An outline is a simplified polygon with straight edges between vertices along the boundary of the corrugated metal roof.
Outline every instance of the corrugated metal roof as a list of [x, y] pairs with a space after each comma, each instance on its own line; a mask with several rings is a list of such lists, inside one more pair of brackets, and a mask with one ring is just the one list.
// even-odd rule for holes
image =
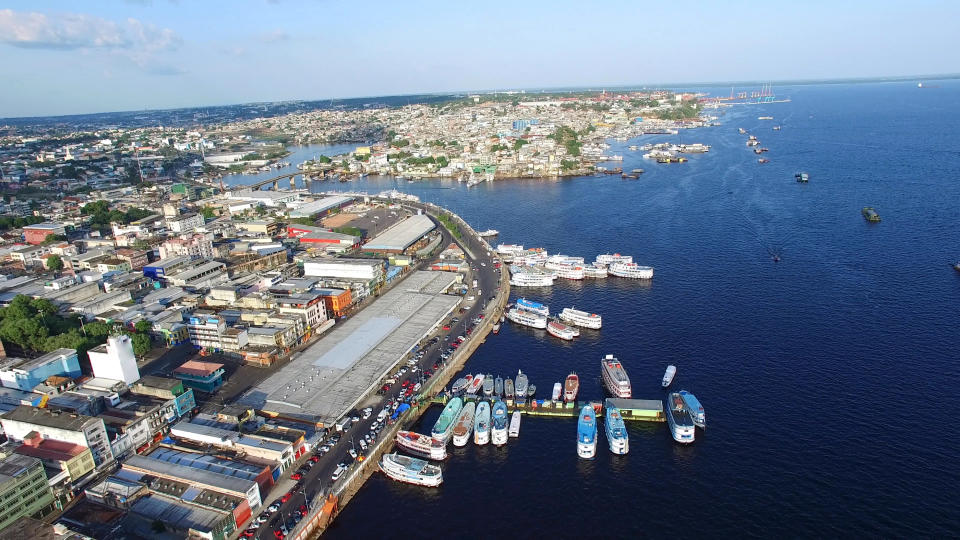
[[402, 251], [414, 243], [436, 227], [434, 223], [428, 216], [422, 214], [413, 216], [398, 223], [377, 236], [363, 246], [364, 250], [376, 251], [377, 250]]

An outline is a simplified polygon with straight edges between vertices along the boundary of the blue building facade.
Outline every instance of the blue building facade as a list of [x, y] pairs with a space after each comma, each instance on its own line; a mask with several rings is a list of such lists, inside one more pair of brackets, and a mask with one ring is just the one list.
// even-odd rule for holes
[[0, 381], [4, 387], [26, 391], [30, 391], [39, 384], [43, 383], [50, 376], [62, 376], [73, 378], [81, 376], [81, 371], [76, 350], [63, 348], [53, 351], [35, 359], [7, 359], [0, 363]]

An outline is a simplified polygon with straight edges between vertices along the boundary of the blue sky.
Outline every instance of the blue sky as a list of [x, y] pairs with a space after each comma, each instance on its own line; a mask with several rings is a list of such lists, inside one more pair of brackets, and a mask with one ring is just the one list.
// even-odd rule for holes
[[622, 85], [743, 80], [819, 79], [947, 73], [960, 73], [959, 1], [883, 2], [673, 1], [581, 1], [441, 2], [252, 0], [248, 1], [178, 0], [145, 0], [80, 2], [8, 2], [0, 8], [0, 60], [5, 76], [0, 88], [0, 117], [48, 115], [268, 101], [490, 89]]

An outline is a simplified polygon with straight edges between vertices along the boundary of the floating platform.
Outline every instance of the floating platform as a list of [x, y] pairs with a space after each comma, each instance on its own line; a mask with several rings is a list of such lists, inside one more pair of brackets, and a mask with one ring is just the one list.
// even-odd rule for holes
[[[621, 415], [625, 421], [666, 422], [662, 401], [656, 400], [607, 398], [605, 401], [595, 400], [566, 403], [562, 401], [542, 400], [535, 400], [529, 401], [523, 405], [517, 405], [514, 400], [510, 399], [505, 400], [510, 415], [515, 411], [525, 415], [535, 416], [577, 418], [581, 409], [585, 406], [591, 406], [596, 412], [598, 416], [603, 416], [604, 409], [609, 406], [617, 407], [621, 411]], [[434, 397], [431, 402], [444, 406], [449, 398], [444, 395]], [[490, 400], [485, 397], [465, 396], [465, 401]]]

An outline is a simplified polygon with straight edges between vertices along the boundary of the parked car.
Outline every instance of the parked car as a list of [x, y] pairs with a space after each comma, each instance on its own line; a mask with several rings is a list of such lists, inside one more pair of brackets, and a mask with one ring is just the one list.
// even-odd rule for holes
[[280, 500], [281, 502], [282, 503], [286, 503], [292, 496], [292, 492], [288, 492], [282, 496]]
[[298, 480], [302, 479], [303, 475], [303, 474], [298, 471], [291, 474], [290, 478], [294, 480]]

